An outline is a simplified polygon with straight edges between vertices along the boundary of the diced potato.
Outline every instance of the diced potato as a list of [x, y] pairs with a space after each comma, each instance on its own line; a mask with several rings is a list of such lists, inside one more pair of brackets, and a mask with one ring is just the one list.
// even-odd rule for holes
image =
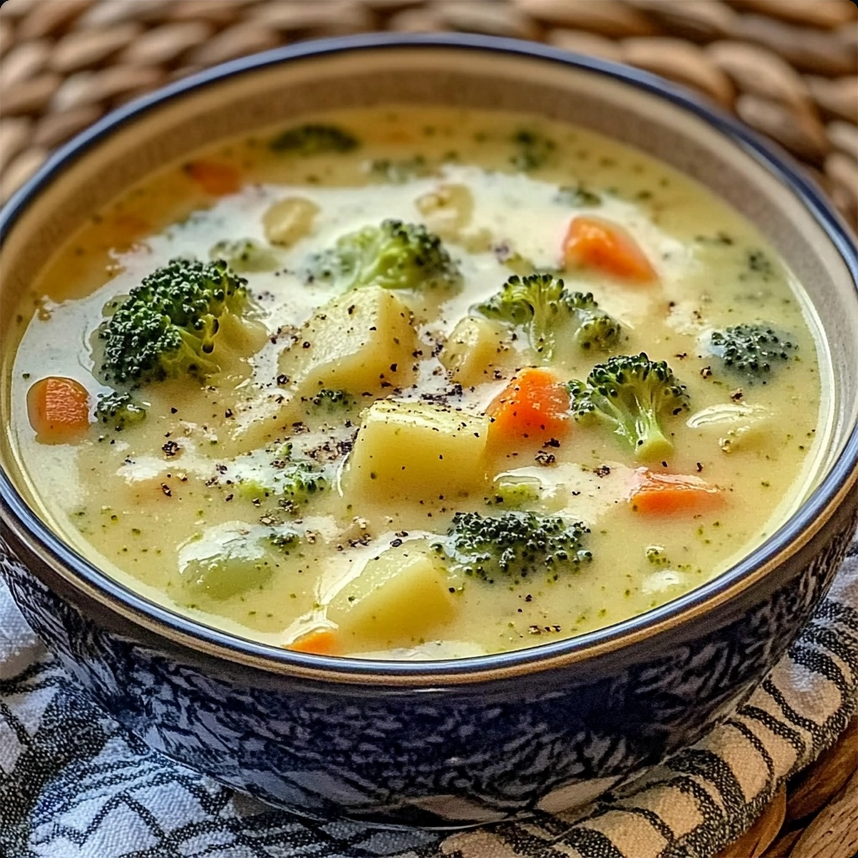
[[490, 320], [472, 317], [465, 317], [455, 326], [439, 356], [441, 362], [450, 373], [453, 380], [465, 386], [469, 386], [492, 380], [494, 368], [503, 364], [503, 357], [509, 350], [509, 346], [505, 343], [503, 330]]
[[301, 197], [288, 197], [275, 203], [267, 209], [263, 216], [263, 226], [266, 238], [270, 243], [288, 246], [293, 244], [310, 233], [312, 229], [314, 219], [319, 210], [318, 206], [309, 199]]
[[416, 206], [423, 216], [426, 226], [443, 238], [455, 238], [467, 227], [471, 220], [474, 206], [473, 197], [469, 188], [460, 184], [441, 184], [434, 190], [424, 194], [416, 200]]
[[770, 436], [772, 426], [773, 416], [767, 408], [743, 403], [724, 403], [711, 406], [693, 414], [687, 421], [688, 426], [710, 435], [717, 435], [720, 448], [726, 453], [755, 449], [766, 443]]
[[473, 197], [469, 188], [464, 185], [452, 183], [439, 185], [436, 189], [420, 196], [415, 203], [427, 228], [448, 242], [460, 245], [470, 252], [476, 253], [487, 252], [492, 246], [492, 235], [486, 228], [476, 228], [471, 225], [474, 207]]
[[726, 453], [732, 453], [740, 451], [750, 451], [762, 449], [771, 439], [771, 425], [769, 421], [761, 420], [729, 429], [718, 441], [720, 449]]
[[334, 595], [327, 607], [326, 617], [337, 624], [342, 632], [373, 644], [405, 645], [419, 640], [452, 618], [457, 610], [456, 596], [450, 593], [444, 562], [425, 540], [415, 540], [385, 551], [369, 561], [359, 575], [350, 581]]
[[407, 498], [432, 500], [444, 497], [452, 498], [484, 490], [487, 480], [485, 458], [489, 418], [430, 403], [379, 400], [366, 411], [352, 452], [347, 477], [347, 490], [356, 496], [388, 502]]
[[367, 287], [341, 296], [319, 309], [299, 333], [297, 341], [282, 355], [280, 367], [300, 396], [311, 396], [323, 388], [342, 390], [354, 394], [373, 393], [401, 383], [413, 375], [414, 354], [421, 346], [411, 322], [411, 313], [405, 304], [390, 291], [377, 287]]

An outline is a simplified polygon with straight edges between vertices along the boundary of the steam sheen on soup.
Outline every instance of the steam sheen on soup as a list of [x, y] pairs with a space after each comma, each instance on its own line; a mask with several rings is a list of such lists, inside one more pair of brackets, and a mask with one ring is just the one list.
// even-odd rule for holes
[[108, 573], [162, 603], [237, 635], [304, 652], [418, 659], [459, 657], [524, 648], [603, 627], [661, 605], [719, 575], [773, 532], [807, 492], [822, 438], [820, 363], [807, 302], [793, 276], [752, 226], [701, 187], [635, 150], [574, 127], [518, 114], [401, 108], [340, 112], [212, 148], [161, 170], [100, 211], [54, 257], [19, 309], [16, 349], [5, 357], [12, 380], [13, 431], [22, 470], [44, 517], [79, 551]]

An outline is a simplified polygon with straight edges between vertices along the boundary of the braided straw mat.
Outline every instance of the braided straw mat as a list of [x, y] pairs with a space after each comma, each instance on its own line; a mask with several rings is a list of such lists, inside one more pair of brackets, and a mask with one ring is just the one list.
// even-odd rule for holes
[[[378, 30], [415, 31], [455, 30], [531, 39], [636, 66], [696, 89], [784, 147], [806, 166], [853, 228], [858, 230], [858, 5], [852, 0], [5, 0], [0, 5], [0, 203], [39, 167], [50, 151], [118, 105], [174, 79], [227, 60], [307, 38]], [[855, 719], [839, 742], [783, 788], [749, 831], [720, 854], [720, 858], [851, 858], [858, 839], [858, 724]]]

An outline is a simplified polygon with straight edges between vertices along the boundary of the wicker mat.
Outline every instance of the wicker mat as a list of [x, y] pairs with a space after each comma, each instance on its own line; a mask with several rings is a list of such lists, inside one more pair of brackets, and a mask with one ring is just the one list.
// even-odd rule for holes
[[[634, 65], [696, 89], [784, 147], [805, 165], [854, 229], [858, 229], [858, 5], [852, 0], [294, 0], [0, 0], [0, 201], [4, 200], [42, 164], [50, 151], [118, 105], [174, 79], [227, 60], [307, 38], [380, 30], [413, 31], [455, 30], [531, 39]], [[855, 719], [837, 744], [785, 786], [746, 834], [720, 854], [724, 858], [851, 858], [858, 842], [858, 723]]]

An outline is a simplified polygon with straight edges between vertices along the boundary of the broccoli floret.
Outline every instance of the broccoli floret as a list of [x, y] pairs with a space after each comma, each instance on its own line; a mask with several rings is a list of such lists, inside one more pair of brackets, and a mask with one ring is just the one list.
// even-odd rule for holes
[[776, 272], [775, 267], [772, 261], [766, 253], [760, 249], [749, 249], [746, 253], [746, 260], [747, 272], [742, 274], [739, 279], [744, 280], [748, 279], [748, 274], [758, 277], [765, 281], [767, 281], [774, 277]]
[[645, 553], [645, 559], [652, 565], [658, 567], [663, 567], [672, 565], [666, 554], [663, 546], [655, 545], [646, 546]]
[[271, 149], [278, 152], [289, 152], [305, 157], [325, 153], [343, 153], [351, 151], [358, 147], [359, 143], [358, 139], [348, 132], [335, 126], [320, 124], [308, 124], [289, 129], [276, 136], [269, 144]]
[[349, 395], [343, 390], [337, 390], [323, 389], [314, 395], [302, 400], [315, 409], [329, 413], [336, 413], [352, 405], [353, 401]]
[[710, 345], [712, 353], [719, 358], [724, 367], [735, 375], [743, 377], [749, 383], [759, 382], [765, 384], [767, 379], [783, 364], [792, 358], [798, 346], [766, 324], [741, 324], [736, 326], [714, 331], [710, 337]]
[[281, 507], [291, 510], [301, 507], [314, 495], [323, 492], [327, 487], [327, 478], [305, 461], [287, 462], [281, 460], [275, 463], [274, 468], [262, 475], [258, 474], [252, 477], [238, 479], [237, 490], [241, 497], [257, 502], [272, 498], [277, 500]]
[[299, 506], [305, 503], [311, 496], [323, 492], [327, 487], [327, 481], [324, 476], [305, 462], [297, 462], [286, 470], [278, 482], [278, 490], [282, 499]]
[[298, 534], [291, 531], [281, 529], [273, 532], [267, 537], [270, 544], [280, 550], [283, 554], [288, 556], [290, 554], [302, 544]]
[[368, 226], [340, 237], [334, 247], [311, 258], [308, 279], [324, 278], [342, 280], [348, 289], [375, 286], [391, 289], [457, 288], [461, 285], [461, 274], [438, 236], [428, 230], [422, 225], [408, 224], [398, 220], [386, 219], [378, 226]]
[[247, 281], [237, 275], [221, 260], [206, 263], [178, 258], [150, 274], [122, 300], [111, 302], [106, 309], [115, 311], [98, 329], [98, 338], [104, 341], [102, 368], [105, 377], [125, 384], [155, 381], [190, 374], [202, 379], [220, 369], [215, 347], [222, 318], [229, 314], [243, 314], [248, 304]]
[[128, 427], [141, 423], [146, 418], [147, 412], [146, 407], [134, 399], [128, 392], [114, 392], [100, 398], [96, 406], [95, 415], [103, 424], [110, 425], [117, 431], [121, 431]]
[[556, 580], [562, 572], [573, 570], [592, 559], [592, 553], [583, 546], [589, 530], [582, 522], [569, 522], [557, 516], [547, 516], [532, 512], [510, 511], [498, 515], [485, 517], [475, 512], [456, 513], [448, 529], [446, 546], [437, 550], [447, 550], [451, 571], [473, 577], [489, 583], [505, 583], [517, 584], [526, 579], [536, 578], [541, 575]]
[[484, 303], [476, 306], [473, 311], [492, 319], [496, 319], [527, 330], [532, 348], [546, 361], [551, 361], [559, 342], [571, 341], [584, 350], [607, 350], [618, 341], [621, 331], [620, 323], [600, 309], [592, 294], [567, 291], [563, 280], [548, 274], [532, 274], [522, 277], [515, 275], [508, 279], [501, 290]]
[[524, 129], [515, 133], [511, 139], [517, 151], [510, 159], [513, 166], [524, 171], [529, 171], [544, 166], [557, 148], [555, 141], [536, 131]]
[[270, 247], [266, 247], [251, 239], [241, 239], [239, 240], [224, 240], [217, 243], [211, 248], [209, 254], [210, 258], [224, 260], [234, 272], [252, 272], [273, 271], [280, 265], [277, 255]]
[[621, 331], [621, 327], [618, 321], [599, 308], [591, 293], [572, 292], [567, 294], [565, 304], [570, 309], [578, 324], [574, 337], [581, 349], [588, 350], [608, 350], [618, 341]]
[[625, 440], [634, 450], [639, 460], [662, 459], [672, 452], [673, 444], [665, 435], [660, 422], [662, 418], [680, 413], [688, 408], [688, 398], [685, 386], [678, 381], [665, 361], [651, 361], [645, 353], [632, 356], [626, 355], [612, 356], [606, 363], [595, 365], [586, 380], [569, 382], [571, 411], [575, 419], [582, 422], [603, 420], [613, 427], [615, 433]]
[[584, 185], [580, 184], [575, 186], [563, 186], [559, 187], [554, 198], [555, 202], [564, 205], [572, 206], [578, 208], [586, 208], [597, 207], [602, 204], [602, 199], [600, 195], [588, 189]]
[[401, 184], [416, 178], [424, 177], [433, 173], [436, 168], [429, 164], [424, 156], [418, 155], [405, 159], [375, 159], [369, 162], [368, 171], [372, 176], [392, 184]]

